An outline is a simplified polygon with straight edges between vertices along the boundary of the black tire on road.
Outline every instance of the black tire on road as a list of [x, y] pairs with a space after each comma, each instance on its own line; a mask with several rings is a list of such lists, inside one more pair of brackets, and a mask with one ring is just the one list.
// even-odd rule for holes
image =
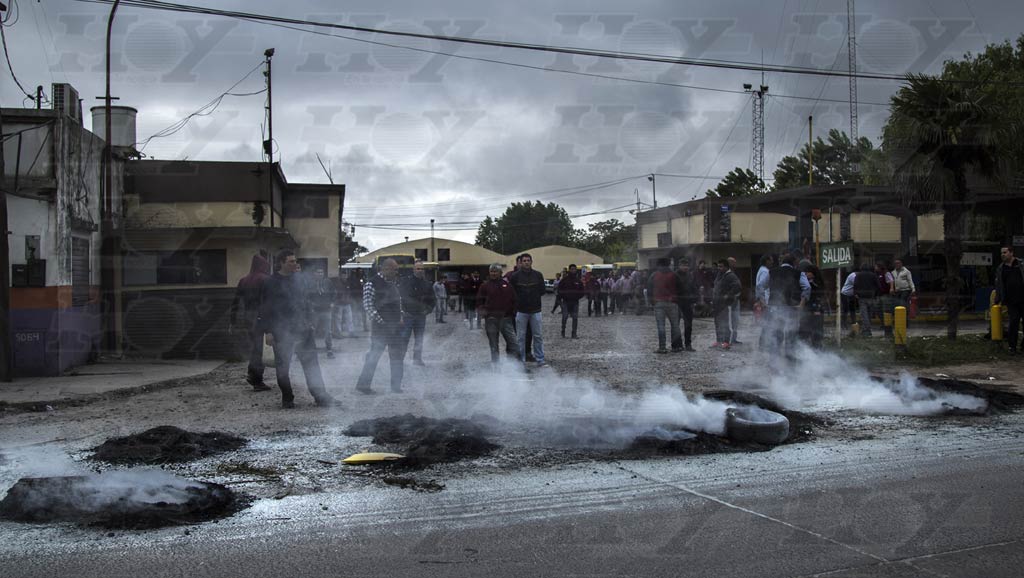
[[733, 440], [743, 442], [753, 442], [768, 445], [775, 445], [785, 442], [789, 435], [789, 421], [784, 415], [757, 407], [749, 406], [728, 408], [726, 412], [726, 436]]

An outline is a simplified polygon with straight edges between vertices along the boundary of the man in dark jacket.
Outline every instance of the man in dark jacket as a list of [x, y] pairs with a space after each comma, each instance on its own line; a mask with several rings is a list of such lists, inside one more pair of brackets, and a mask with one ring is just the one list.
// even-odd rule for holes
[[414, 263], [413, 276], [403, 279], [400, 285], [402, 301], [405, 313], [404, 322], [404, 338], [407, 344], [411, 336], [414, 340], [413, 351], [413, 363], [420, 366], [425, 365], [422, 358], [422, 354], [426, 316], [433, 310], [435, 302], [432, 284], [426, 279], [422, 260], [417, 259]]
[[261, 290], [264, 283], [270, 276], [270, 264], [263, 251], [252, 257], [250, 272], [239, 281], [235, 296], [230, 306], [229, 319], [229, 333], [233, 333], [238, 320], [239, 305], [243, 310], [242, 319], [249, 356], [246, 380], [256, 391], [268, 391], [272, 389], [264, 383], [263, 342], [264, 335], [256, 329], [259, 316]]
[[571, 338], [577, 339], [579, 304], [580, 299], [584, 296], [585, 288], [575, 264], [569, 264], [567, 275], [563, 276], [557, 290], [557, 295], [561, 302], [562, 312], [561, 335], [565, 338], [567, 321], [570, 315], [572, 319]]
[[542, 298], [545, 293], [545, 283], [543, 275], [532, 268], [532, 255], [525, 253], [520, 256], [520, 266], [508, 279], [516, 295], [516, 330], [520, 352], [525, 363], [529, 354], [526, 350], [526, 337], [527, 329], [531, 329], [533, 340], [533, 356], [536, 360], [538, 366], [546, 365], [543, 347], [542, 320]]
[[318, 268], [315, 272], [312, 280], [308, 287], [310, 301], [314, 315], [314, 339], [322, 331], [325, 335], [325, 350], [327, 358], [333, 358], [332, 327], [332, 316], [335, 297], [333, 283], [326, 275], [324, 269]]
[[861, 322], [860, 335], [867, 337], [872, 337], [871, 322], [871, 311], [875, 308], [876, 299], [879, 293], [878, 278], [869, 264], [863, 264], [854, 279], [854, 292], [859, 304]]
[[699, 297], [699, 289], [690, 268], [689, 258], [681, 258], [676, 273], [679, 279], [676, 303], [678, 307], [683, 327], [682, 334], [683, 341], [673, 341], [672, 346], [673, 350], [694, 351], [692, 344], [692, 330], [694, 307]]
[[791, 358], [798, 334], [800, 311], [810, 296], [811, 287], [806, 277], [796, 267], [797, 259], [791, 254], [787, 253], [782, 256], [781, 263], [770, 270], [768, 282], [768, 321], [763, 330], [769, 332], [769, 338], [763, 341], [770, 348]]
[[314, 320], [305, 285], [296, 273], [298, 265], [293, 251], [286, 249], [279, 252], [275, 259], [279, 270], [262, 284], [260, 314], [257, 326], [259, 332], [269, 333], [265, 341], [274, 348], [277, 382], [282, 394], [282, 407], [294, 408], [294, 397], [289, 375], [292, 354], [297, 354], [303, 369], [307, 386], [318, 406], [335, 406], [338, 402], [327, 393], [317, 359], [313, 328]]
[[712, 292], [712, 298], [716, 335], [716, 343], [712, 347], [730, 348], [732, 339], [731, 322], [731, 314], [733, 306], [738, 300], [741, 292], [741, 284], [737, 276], [731, 269], [727, 259], [723, 259], [718, 262], [718, 275], [714, 282]]
[[494, 263], [489, 268], [489, 278], [481, 285], [476, 299], [479, 315], [484, 318], [484, 327], [488, 340], [491, 353], [491, 363], [497, 363], [499, 356], [499, 335], [504, 338], [507, 354], [519, 356], [516, 334], [513, 327], [515, 316], [515, 293], [507, 279], [503, 278], [501, 272], [502, 268], [500, 264]]
[[1006, 339], [1011, 353], [1018, 353], [1018, 331], [1022, 321], [1022, 311], [1024, 311], [1024, 264], [1018, 259], [1014, 257], [1013, 246], [1001, 247], [1001, 264], [997, 267], [995, 278], [996, 304], [1005, 305], [1008, 310], [1009, 329]]
[[403, 330], [403, 305], [398, 282], [398, 263], [390, 258], [382, 261], [379, 271], [364, 283], [363, 304], [371, 325], [371, 346], [365, 357], [364, 365], [357, 382], [356, 391], [368, 394], [373, 393], [371, 386], [377, 364], [384, 351], [388, 350], [391, 372], [391, 390], [399, 394], [402, 390], [402, 383], [406, 342]]
[[680, 278], [669, 268], [669, 259], [661, 257], [658, 261], [658, 268], [651, 276], [647, 286], [648, 295], [653, 296], [654, 304], [654, 310], [658, 339], [658, 348], [655, 353], [663, 354], [669, 352], [666, 348], [666, 333], [665, 324], [668, 319], [671, 336], [671, 341], [674, 351], [678, 351], [676, 344], [681, 342], [679, 323], [679, 309], [677, 305], [677, 301], [680, 288]]

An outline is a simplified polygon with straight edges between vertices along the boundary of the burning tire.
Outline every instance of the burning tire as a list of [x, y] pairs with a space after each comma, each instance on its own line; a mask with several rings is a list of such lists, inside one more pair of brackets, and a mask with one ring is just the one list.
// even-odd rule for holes
[[752, 406], [732, 407], [726, 410], [726, 436], [733, 440], [743, 442], [753, 442], [768, 445], [776, 445], [785, 441], [789, 435], [789, 421], [785, 416], [775, 412]]

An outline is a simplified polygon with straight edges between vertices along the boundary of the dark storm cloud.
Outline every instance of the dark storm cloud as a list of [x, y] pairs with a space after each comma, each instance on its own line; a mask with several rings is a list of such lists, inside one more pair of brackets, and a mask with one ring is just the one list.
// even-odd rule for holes
[[[274, 46], [274, 139], [289, 181], [327, 182], [316, 156], [330, 165], [336, 181], [348, 184], [350, 220], [364, 224], [417, 220], [466, 220], [500, 212], [504, 203], [555, 189], [655, 172], [707, 176], [708, 180], [657, 177], [659, 206], [700, 195], [733, 166], [750, 166], [750, 98], [744, 95], [627, 82], [514, 67], [323, 36], [247, 22], [122, 7], [113, 36], [113, 90], [123, 104], [137, 107], [139, 140], [170, 125], [215, 98], [261, 62], [263, 49]], [[256, 0], [218, 3], [217, 7], [406, 31], [699, 58], [845, 69], [846, 2], [841, 0], [752, 2], [538, 2], [514, 3], [385, 1], [340, 8], [337, 2], [298, 2], [288, 5]], [[858, 66], [863, 70], [893, 74], [938, 70], [942, 61], [1019, 34], [1014, 26], [1024, 9], [1014, 2], [862, 2], [857, 3]], [[103, 91], [103, 42], [106, 7], [63, 0], [20, 2], [21, 19], [7, 31], [14, 67], [25, 85], [69, 81], [79, 89], [86, 110]], [[360, 39], [588, 74], [733, 90], [762, 81], [757, 73], [549, 54], [337, 31]], [[806, 140], [806, 117], [815, 115], [815, 134], [849, 126], [848, 81], [777, 74], [766, 77], [770, 95], [792, 94], [838, 100], [815, 102], [769, 97], [766, 106], [766, 172]], [[215, 113], [196, 118], [174, 135], [151, 141], [145, 152], [159, 158], [259, 160], [264, 112], [262, 95], [227, 96]], [[539, 195], [579, 214], [631, 203], [636, 189], [650, 203], [652, 184], [643, 177], [588, 193]], [[859, 134], [876, 140], [886, 115], [885, 104], [898, 83], [863, 80], [859, 82]], [[363, 244], [376, 247], [399, 239], [404, 233], [363, 229], [358, 233]], [[264, 81], [258, 69], [233, 91], [241, 94], [261, 90]], [[0, 79], [5, 105], [17, 104], [17, 89], [6, 74]], [[449, 235], [471, 241], [472, 231]]]

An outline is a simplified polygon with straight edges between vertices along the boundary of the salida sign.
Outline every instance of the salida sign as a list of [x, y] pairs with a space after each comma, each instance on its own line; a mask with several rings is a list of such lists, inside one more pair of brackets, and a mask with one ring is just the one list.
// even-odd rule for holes
[[820, 269], [833, 269], [852, 266], [853, 262], [853, 241], [846, 242], [821, 244], [818, 262]]

